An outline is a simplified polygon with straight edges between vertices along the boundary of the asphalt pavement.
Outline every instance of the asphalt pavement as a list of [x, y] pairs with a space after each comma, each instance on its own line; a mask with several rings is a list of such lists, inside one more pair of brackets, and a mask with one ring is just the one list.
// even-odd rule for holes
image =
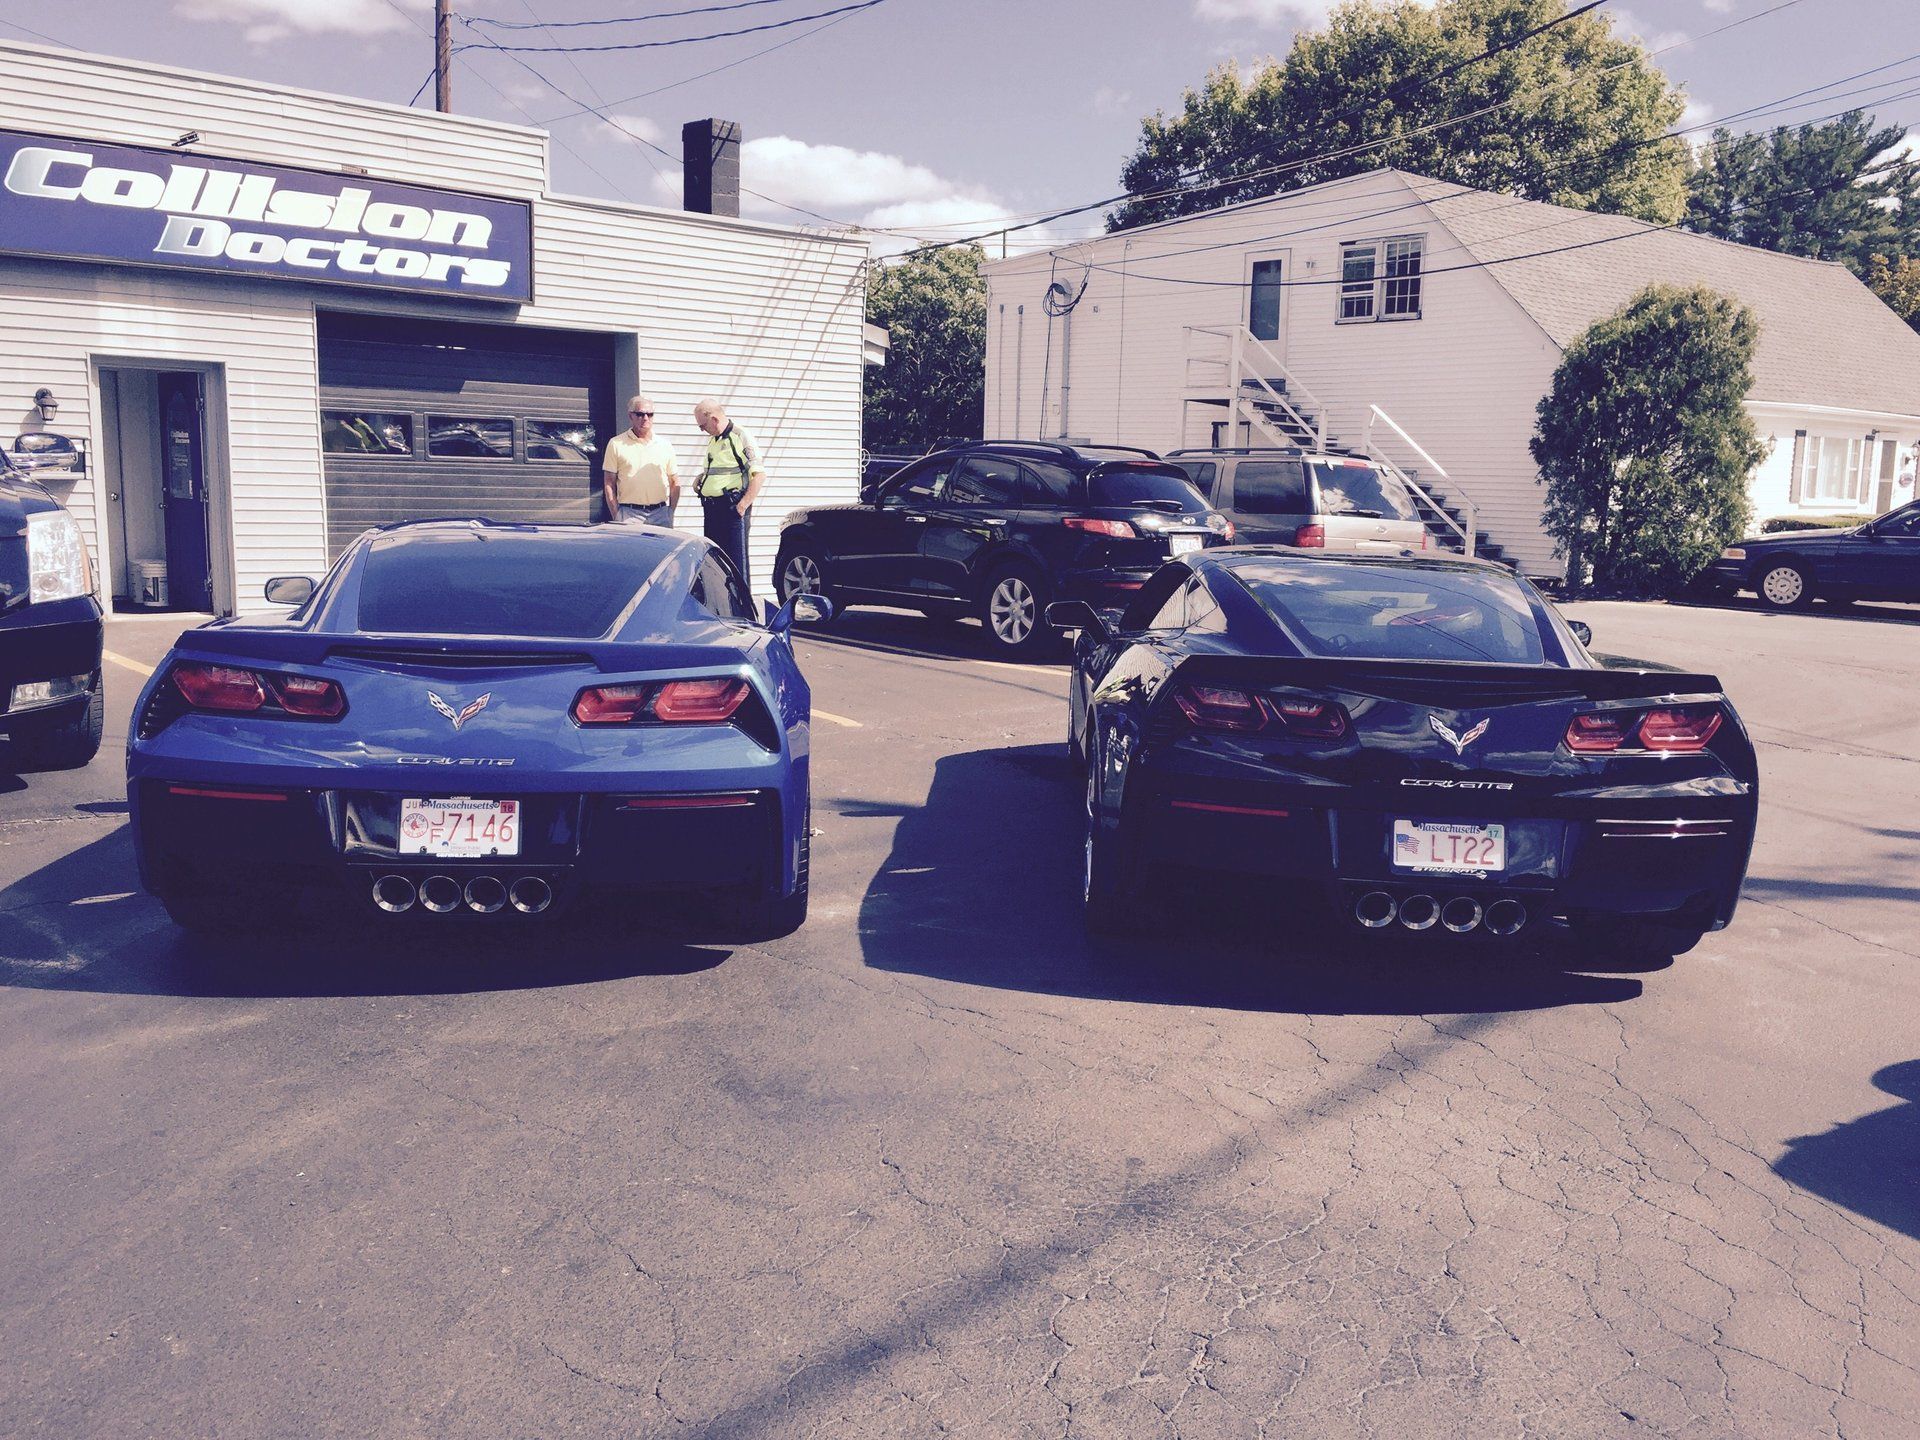
[[1735, 925], [1663, 969], [1582, 966], [1563, 954], [1397, 951], [1303, 932], [1285, 900], [1169, 878], [1163, 902], [1189, 916], [1176, 938], [1103, 956], [1079, 936], [1077, 780], [1063, 760], [1065, 670], [989, 661], [971, 629], [858, 611], [800, 644], [817, 702], [813, 918], [792, 938], [752, 948], [714, 941], [683, 916], [650, 929], [560, 931], [539, 946], [355, 944], [284, 933], [222, 957], [177, 934], [133, 878], [120, 765], [131, 695], [173, 633], [162, 620], [112, 622], [107, 747], [88, 770], [0, 781], [0, 1435], [915, 1437], [1903, 1436], [1920, 1434], [1920, 623], [1894, 609], [1854, 615], [1587, 604], [1597, 648], [1720, 673], [1758, 741], [1765, 790], [1753, 871]]

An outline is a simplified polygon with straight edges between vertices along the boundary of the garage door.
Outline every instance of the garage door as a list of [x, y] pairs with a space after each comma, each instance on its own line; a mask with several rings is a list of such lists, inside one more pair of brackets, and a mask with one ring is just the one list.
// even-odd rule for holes
[[595, 516], [600, 442], [615, 422], [610, 336], [322, 312], [318, 318], [322, 445], [326, 486], [329, 559], [366, 528], [425, 517], [480, 515], [505, 521], [587, 523]]

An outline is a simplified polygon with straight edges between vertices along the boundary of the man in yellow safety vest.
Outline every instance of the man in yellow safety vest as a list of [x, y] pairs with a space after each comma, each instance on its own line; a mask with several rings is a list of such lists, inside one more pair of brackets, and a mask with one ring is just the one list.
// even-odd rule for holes
[[759, 446], [744, 429], [730, 420], [719, 401], [709, 398], [698, 401], [694, 411], [696, 422], [709, 437], [705, 465], [695, 488], [704, 509], [704, 534], [731, 557], [744, 579], [749, 577], [747, 549], [749, 514], [765, 479]]

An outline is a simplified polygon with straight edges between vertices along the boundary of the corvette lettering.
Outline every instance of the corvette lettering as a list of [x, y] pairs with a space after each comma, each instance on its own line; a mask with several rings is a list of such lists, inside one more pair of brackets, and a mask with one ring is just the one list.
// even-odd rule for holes
[[1399, 782], [1402, 786], [1444, 788], [1467, 790], [1486, 790], [1511, 791], [1515, 786], [1511, 782], [1445, 779], [1441, 778], [1402, 778]]
[[[444, 196], [440, 192], [370, 180], [359, 182], [244, 162], [182, 158], [165, 152], [0, 134], [0, 156], [8, 156], [0, 186], [0, 229], [56, 252], [304, 278], [528, 298], [529, 210], [517, 202]], [[433, 203], [458, 198], [462, 209]]]
[[424, 766], [505, 767], [513, 766], [516, 762], [514, 758], [446, 757], [428, 757], [400, 756], [394, 758], [394, 763], [401, 765]]

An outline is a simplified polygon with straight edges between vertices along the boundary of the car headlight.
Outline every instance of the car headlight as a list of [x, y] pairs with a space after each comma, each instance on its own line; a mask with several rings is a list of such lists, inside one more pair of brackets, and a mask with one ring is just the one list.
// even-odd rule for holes
[[30, 579], [30, 604], [72, 598], [90, 593], [92, 586], [90, 559], [77, 521], [65, 510], [30, 514], [27, 518], [28, 551]]
[[1745, 549], [1740, 547], [1731, 547], [1723, 549], [1720, 559], [1731, 561], [1743, 560], [1747, 558], [1747, 553]]

